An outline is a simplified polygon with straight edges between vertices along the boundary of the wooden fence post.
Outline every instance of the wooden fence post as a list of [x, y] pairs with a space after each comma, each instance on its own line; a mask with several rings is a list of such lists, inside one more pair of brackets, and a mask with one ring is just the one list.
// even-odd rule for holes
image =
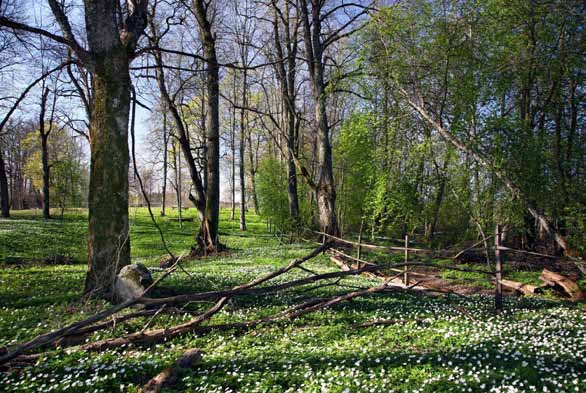
[[409, 283], [408, 276], [408, 267], [407, 265], [409, 257], [409, 248], [408, 250], [409, 244], [409, 237], [407, 233], [405, 236], [405, 240], [404, 261], [405, 262], [404, 269], [404, 275], [403, 279], [405, 287], [406, 285], [407, 287]]
[[361, 259], [362, 248], [361, 245], [362, 240], [362, 236], [364, 220], [362, 217], [359, 233], [358, 238], [357, 258], [357, 259]]
[[499, 224], [496, 224], [495, 233], [495, 258], [496, 270], [495, 279], [496, 283], [495, 294], [495, 309], [497, 313], [501, 313], [503, 310], [502, 280], [502, 266], [501, 243], [501, 229]]

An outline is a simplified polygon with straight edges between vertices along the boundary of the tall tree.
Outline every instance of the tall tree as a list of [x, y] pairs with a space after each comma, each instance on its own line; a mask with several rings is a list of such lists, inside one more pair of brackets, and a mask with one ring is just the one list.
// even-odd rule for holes
[[82, 46], [74, 35], [69, 19], [61, 2], [54, 0], [47, 0], [63, 35], [58, 35], [43, 29], [30, 26], [5, 17], [0, 17], [0, 25], [18, 30], [42, 35], [68, 47], [92, 74], [93, 99], [91, 105], [90, 134], [91, 163], [89, 196], [88, 271], [85, 284], [85, 293], [92, 296], [111, 297], [115, 276], [119, 270], [130, 262], [130, 251], [128, 213], [128, 126], [130, 103], [130, 83], [129, 64], [135, 54], [136, 45], [146, 26], [147, 0], [128, 0], [123, 8], [118, 1], [104, 0], [84, 0], [85, 22], [87, 49]]
[[213, 28], [213, 3], [202, 0], [192, 0], [192, 9], [198, 23], [200, 36], [206, 65], [206, 89], [207, 123], [206, 128], [207, 144], [207, 170], [208, 180], [206, 190], [206, 205], [205, 214], [211, 240], [215, 248], [219, 246], [218, 232], [219, 222], [220, 176], [219, 162], [220, 158], [220, 142], [219, 133], [220, 129], [219, 118], [219, 75], [220, 65], [217, 60], [216, 45], [216, 35]]
[[300, 20], [293, 12], [294, 8], [285, 2], [284, 7], [275, 0], [271, 3], [273, 10], [273, 20], [274, 42], [277, 58], [282, 60], [275, 62], [276, 73], [279, 83], [283, 108], [285, 112], [285, 120], [287, 147], [287, 166], [288, 178], [287, 187], [290, 217], [295, 226], [300, 224], [300, 219], [297, 174], [297, 170], [294, 159], [294, 155], [298, 154], [297, 150], [298, 140], [298, 131], [300, 120], [297, 114], [296, 104], [297, 90], [296, 86], [297, 60]]
[[[198, 248], [196, 252], [204, 254], [212, 251], [217, 247], [213, 239], [217, 239], [217, 224], [215, 233], [212, 232], [208, 212], [208, 201], [209, 193], [207, 190], [205, 182], [205, 176], [201, 176], [197, 165], [187, 127], [185, 123], [178, 105], [174, 98], [177, 94], [171, 95], [168, 88], [168, 82], [166, 78], [164, 58], [160, 46], [163, 33], [159, 32], [157, 25], [156, 15], [158, 3], [154, 3], [152, 8], [151, 17], [149, 21], [150, 29], [149, 41], [152, 47], [152, 52], [156, 66], [156, 78], [160, 94], [165, 106], [169, 111], [174, 122], [176, 135], [180, 147], [188, 167], [195, 194], [190, 194], [190, 199], [194, 204], [198, 212], [200, 220], [200, 228], [196, 237], [196, 241]], [[208, 170], [204, 168], [204, 172]]]

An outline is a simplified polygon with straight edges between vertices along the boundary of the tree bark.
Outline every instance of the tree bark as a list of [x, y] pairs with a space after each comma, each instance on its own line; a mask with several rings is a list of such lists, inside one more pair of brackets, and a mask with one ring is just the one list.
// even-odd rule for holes
[[258, 198], [256, 190], [256, 177], [257, 161], [255, 161], [253, 148], [252, 141], [252, 134], [250, 131], [247, 136], [248, 144], [249, 148], [248, 151], [249, 155], [250, 171], [249, 169], [250, 175], [250, 190], [252, 195], [253, 205], [254, 210], [255, 214], [259, 214], [259, 205]]
[[[231, 165], [231, 221], [235, 220], [235, 208], [236, 204], [235, 195], [236, 180], [235, 175], [236, 149], [235, 143], [236, 125], [236, 109], [233, 105], [231, 116], [231, 127], [230, 140], [231, 144], [230, 144], [232, 156]], [[234, 72], [233, 79], [232, 99], [236, 102], [236, 75]]]
[[130, 80], [127, 54], [123, 48], [114, 48], [102, 56], [103, 60], [97, 64], [93, 77], [94, 102], [90, 127], [91, 160], [89, 194], [88, 198], [89, 216], [88, 262], [89, 266], [85, 286], [85, 293], [93, 295], [111, 297], [115, 276], [122, 267], [130, 263], [130, 247], [128, 213], [128, 171], [129, 165], [128, 128], [130, 101]]

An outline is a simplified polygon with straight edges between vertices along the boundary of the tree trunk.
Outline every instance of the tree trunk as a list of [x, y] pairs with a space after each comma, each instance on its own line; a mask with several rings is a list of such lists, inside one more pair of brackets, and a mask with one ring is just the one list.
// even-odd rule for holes
[[321, 7], [320, 2], [312, 2], [312, 8], [308, 7], [307, 0], [303, 0], [301, 10], [303, 15], [304, 37], [312, 94], [315, 104], [315, 119], [317, 126], [317, 150], [318, 180], [315, 188], [319, 215], [319, 223], [322, 230], [330, 235], [339, 236], [339, 228], [335, 210], [336, 195], [332, 164], [332, 153], [326, 107], [326, 101], [327, 93], [325, 87], [324, 75], [323, 52], [324, 48], [321, 27], [322, 22]]
[[[192, 202], [198, 211], [201, 225], [199, 230], [195, 238], [198, 250], [202, 255], [214, 249], [213, 239], [218, 236], [213, 236], [209, 231], [209, 224], [207, 216], [207, 197], [204, 184], [197, 168], [195, 158], [193, 154], [187, 130], [177, 106], [171, 97], [167, 89], [163, 64], [162, 52], [158, 50], [154, 52], [154, 58], [157, 65], [156, 74], [157, 82], [161, 96], [173, 118], [177, 134], [177, 138], [186, 162], [188, 166], [191, 180], [194, 187], [195, 195], [190, 194], [189, 198]], [[179, 175], [178, 191], [178, 199], [179, 219], [181, 223], [180, 167], [176, 167], [176, 171]], [[151, 43], [156, 45], [158, 44], [155, 25], [151, 23], [151, 31], [153, 35]], [[179, 160], [181, 159], [176, 155]]]
[[[290, 12], [290, 6], [286, 3], [284, 11], [280, 11], [280, 7], [275, 1], [273, 2], [274, 14], [273, 26], [274, 30], [274, 42], [278, 59], [286, 57], [287, 61], [278, 62], [275, 64], [276, 74], [280, 83], [281, 99], [284, 110], [286, 132], [287, 136], [287, 159], [288, 187], [287, 187], [290, 217], [295, 226], [299, 225], [300, 221], [298, 191], [297, 188], [297, 169], [295, 163], [295, 155], [297, 151], [296, 109], [295, 105], [296, 95], [296, 77], [298, 42], [297, 44], [299, 23], [297, 18], [292, 18]], [[283, 38], [281, 38], [280, 29], [280, 20], [282, 20], [283, 30]], [[291, 30], [291, 24], [294, 26]]]
[[248, 144], [249, 147], [248, 151], [249, 155], [250, 171], [249, 169], [250, 175], [250, 189], [252, 196], [253, 203], [253, 207], [255, 214], [259, 215], [259, 205], [258, 198], [256, 190], [256, 163], [254, 157], [254, 153], [252, 143], [252, 137], [250, 131], [247, 136]]
[[166, 106], [164, 106], [163, 121], [163, 173], [162, 196], [162, 204], [160, 216], [165, 216], [166, 200], [167, 185], [168, 159], [168, 143], [169, 137], [167, 131], [167, 127]]
[[43, 213], [42, 214], [44, 220], [50, 220], [50, 191], [49, 187], [50, 177], [50, 170], [48, 154], [48, 142], [49, 132], [45, 130], [45, 122], [46, 104], [49, 92], [50, 92], [48, 88], [46, 88], [42, 95], [41, 102], [41, 107], [39, 120], [39, 129], [41, 144], [42, 166], [43, 173], [42, 180]]
[[43, 220], [50, 220], [50, 189], [49, 185], [50, 181], [50, 169], [48, 155], [48, 135], [44, 134], [41, 137], [42, 166], [43, 170]]
[[[236, 152], [235, 139], [236, 129], [235, 131], [236, 123], [236, 110], [235, 106], [232, 107], [231, 130], [231, 151], [232, 155], [231, 166], [231, 221], [235, 220], [235, 208], [236, 204], [235, 197], [235, 180], [235, 170]], [[234, 72], [233, 81], [233, 92], [232, 99], [236, 102], [236, 75]]]
[[203, 0], [193, 0], [193, 6], [199, 27], [203, 50], [206, 63], [207, 120], [206, 130], [207, 134], [207, 168], [208, 182], [206, 190], [207, 195], [205, 212], [209, 235], [215, 248], [218, 244], [220, 181], [219, 158], [220, 158], [219, 121], [219, 66], [216, 54], [216, 41], [214, 32], [212, 30], [212, 25], [207, 14], [208, 6]]
[[130, 101], [130, 88], [129, 63], [126, 48], [116, 48], [100, 56], [104, 60], [97, 62], [93, 78], [94, 97], [90, 127], [90, 137], [91, 159], [89, 193], [88, 199], [89, 217], [88, 260], [89, 266], [85, 286], [85, 293], [95, 296], [111, 297], [116, 274], [124, 266], [130, 263], [130, 247], [128, 213], [128, 173], [129, 165], [128, 128]]
[[[325, 102], [316, 106], [316, 119], [319, 125], [318, 164], [319, 162], [319, 174], [316, 193], [318, 205], [320, 226], [324, 232], [334, 236], [339, 236], [339, 229], [337, 220], [335, 207], [336, 197], [332, 166], [332, 158], [331, 145], [329, 139], [329, 132], [325, 109]], [[325, 101], [323, 98], [319, 101]]]
[[[245, 172], [245, 145], [246, 131], [245, 110], [241, 108], [240, 119], [240, 132], [239, 155], [239, 169], [240, 191], [240, 231], [246, 231], [246, 195]], [[244, 71], [243, 80], [243, 107], [247, 107], [247, 98], [246, 94], [247, 84], [247, 76], [246, 71]]]
[[5, 163], [4, 161], [1, 146], [0, 149], [0, 206], [1, 216], [4, 218], [10, 218], [9, 190], [8, 181], [6, 173]]

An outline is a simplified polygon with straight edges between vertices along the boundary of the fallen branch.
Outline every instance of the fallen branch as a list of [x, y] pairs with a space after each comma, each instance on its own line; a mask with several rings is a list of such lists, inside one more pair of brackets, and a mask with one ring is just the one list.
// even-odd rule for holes
[[[471, 246], [459, 252], [454, 256], [451, 258], [455, 260], [457, 259], [464, 254], [469, 251], [474, 249], [479, 245], [484, 243], [485, 244], [487, 240], [492, 238], [495, 235], [491, 235], [487, 237], [486, 237], [479, 241], [475, 243]], [[485, 247], [485, 251], [486, 249], [488, 247]]]
[[[254, 287], [283, 274], [295, 268], [304, 262], [318, 255], [330, 247], [331, 243], [328, 242], [315, 249], [309, 254], [304, 257], [293, 261], [286, 266], [270, 273], [264, 276], [253, 280], [248, 283], [237, 286], [226, 292], [215, 304], [202, 314], [185, 323], [171, 327], [137, 332], [121, 337], [102, 340], [81, 346], [81, 350], [92, 351], [99, 351], [110, 348], [115, 348], [130, 344], [135, 344], [144, 345], [173, 338], [191, 331], [205, 321], [209, 319], [223, 308], [230, 298], [238, 294], [244, 290]], [[166, 301], [160, 304], [168, 304]]]
[[1, 365], [28, 351], [47, 345], [53, 344], [58, 340], [65, 336], [71, 335], [83, 328], [94, 324], [129, 307], [137, 304], [138, 300], [148, 293], [157, 285], [176, 269], [177, 265], [181, 260], [183, 256], [182, 254], [172, 266], [168, 268], [162, 276], [145, 289], [140, 297], [128, 300], [92, 316], [84, 320], [73, 323], [65, 327], [46, 333], [40, 335], [27, 342], [11, 348], [0, 348], [0, 365]]
[[196, 364], [200, 362], [202, 358], [202, 352], [197, 349], [189, 349], [171, 365], [154, 377], [138, 391], [141, 393], [159, 393], [164, 387], [168, 387], [176, 383], [179, 374], [182, 370], [191, 368]]

